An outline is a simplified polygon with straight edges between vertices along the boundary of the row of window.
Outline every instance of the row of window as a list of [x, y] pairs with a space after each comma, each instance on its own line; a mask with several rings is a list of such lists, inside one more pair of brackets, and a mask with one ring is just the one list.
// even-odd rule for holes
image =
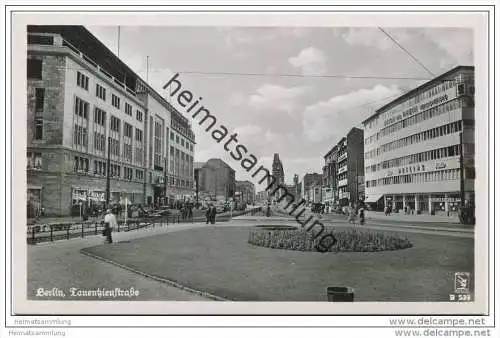
[[[456, 81], [461, 80], [458, 78], [456, 79], [450, 79], [436, 84], [431, 88], [419, 93], [412, 97], [399, 104], [395, 109], [400, 110], [409, 107], [415, 106], [423, 100], [430, 98], [448, 90], [455, 86], [456, 86]], [[389, 110], [389, 111], [381, 115], [379, 119], [386, 119], [391, 116], [394, 115], [394, 111]], [[378, 121], [378, 117], [368, 122], [367, 128], [371, 128], [375, 126]]]
[[[431, 139], [459, 132], [462, 130], [462, 121], [455, 122], [438, 127], [403, 138], [396, 141], [385, 144], [380, 147], [380, 153], [388, 152], [394, 150]], [[467, 122], [464, 121], [464, 123], [469, 123]]]
[[188, 138], [193, 139], [194, 139], [194, 133], [190, 130], [188, 126], [186, 126], [182, 123], [179, 122], [174, 119], [172, 119], [171, 124], [173, 129], [176, 130], [185, 135], [187, 135]]
[[[388, 177], [375, 180], [366, 181], [366, 188], [381, 186], [385, 185], [400, 184], [411, 184], [409, 183], [417, 184], [429, 182], [434, 182], [452, 180], [459, 180], [460, 176], [460, 169], [450, 169], [438, 171], [425, 172], [409, 174], [397, 176]], [[475, 179], [475, 172], [474, 168], [466, 168], [465, 173], [465, 179]]]
[[169, 185], [169, 186], [173, 187], [184, 188], [191, 188], [191, 190], [194, 186], [194, 182], [190, 180], [186, 180], [178, 178], [172, 177], [170, 177], [169, 181], [168, 179]]
[[460, 155], [460, 145], [455, 145], [453, 146], [445, 147], [401, 157], [385, 161], [379, 163], [365, 168], [367, 173], [390, 168], [403, 166], [418, 163], [430, 161], [448, 157], [452, 157]]
[[400, 121], [382, 129], [377, 133], [365, 139], [365, 144], [369, 144], [373, 142], [377, 141], [381, 138], [389, 135], [398, 131], [402, 129], [410, 126], [441, 115], [463, 107], [468, 107], [473, 106], [473, 104], [470, 97], [463, 97], [461, 98], [452, 100], [445, 103], [422, 112], [414, 115], [406, 119]]
[[461, 98], [452, 100], [440, 105], [427, 110], [418, 114], [416, 114], [408, 118], [384, 128], [379, 132], [381, 137], [389, 135], [398, 131], [402, 129], [410, 126], [441, 115], [463, 107], [468, 107], [470, 102], [466, 98]]
[[466, 120], [462, 121], [459, 121], [431, 129], [418, 133], [409, 136], [389, 143], [385, 144], [380, 147], [364, 153], [365, 159], [369, 159], [380, 155], [383, 153], [398, 149], [404, 147], [431, 139], [462, 131], [462, 125], [467, 126], [475, 122], [472, 120]]
[[173, 141], [174, 141], [174, 137], [176, 143], [179, 144], [187, 149], [191, 151], [193, 151], [193, 144], [191, 143], [186, 139], [186, 140], [178, 135], [175, 135], [174, 132], [170, 132], [170, 140]]
[[[77, 85], [83, 89], [88, 91], [89, 83], [89, 77], [77, 70]], [[100, 98], [101, 100], [106, 101], [106, 88], [96, 82], [96, 97]], [[120, 109], [121, 103], [121, 99], [117, 95], [113, 94], [112, 95], [111, 103], [115, 108]], [[125, 113], [130, 116], [132, 116], [132, 105], [126, 102], [125, 103]], [[136, 119], [141, 122], [143, 121], [143, 112], [139, 110], [136, 110]]]

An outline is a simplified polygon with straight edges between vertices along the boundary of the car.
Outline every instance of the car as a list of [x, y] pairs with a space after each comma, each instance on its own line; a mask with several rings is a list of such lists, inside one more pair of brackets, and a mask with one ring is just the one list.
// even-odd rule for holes
[[324, 205], [321, 203], [314, 203], [311, 208], [311, 212], [315, 213], [319, 213], [323, 211], [324, 209]]

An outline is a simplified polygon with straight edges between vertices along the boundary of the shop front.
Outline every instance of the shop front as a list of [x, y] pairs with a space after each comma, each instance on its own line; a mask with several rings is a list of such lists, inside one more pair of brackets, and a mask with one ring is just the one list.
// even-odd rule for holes
[[41, 188], [28, 188], [27, 195], [27, 218], [32, 218], [39, 217], [41, 214], [42, 209], [41, 202]]

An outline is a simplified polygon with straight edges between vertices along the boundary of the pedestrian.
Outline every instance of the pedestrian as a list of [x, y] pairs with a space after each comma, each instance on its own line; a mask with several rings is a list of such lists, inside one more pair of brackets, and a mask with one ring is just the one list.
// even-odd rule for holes
[[104, 228], [103, 235], [105, 236], [108, 243], [112, 243], [112, 231], [114, 227], [117, 227], [117, 221], [115, 215], [113, 214], [111, 209], [107, 209], [106, 214], [104, 218]]
[[217, 210], [215, 206], [212, 205], [210, 215], [211, 220], [211, 224], [215, 224], [216, 218], [216, 214]]
[[188, 209], [188, 217], [191, 221], [193, 217], [193, 205], [191, 204], [189, 204]]
[[361, 207], [359, 211], [360, 223], [360, 225], [364, 225], [365, 221], [365, 212], [363, 207]]
[[207, 209], [205, 214], [206, 216], [206, 224], [209, 224], [211, 221], [211, 204], [208, 204]]
[[353, 206], [351, 206], [349, 211], [349, 215], [348, 222], [351, 223], [351, 221], [354, 225], [355, 224], [356, 212], [356, 208]]

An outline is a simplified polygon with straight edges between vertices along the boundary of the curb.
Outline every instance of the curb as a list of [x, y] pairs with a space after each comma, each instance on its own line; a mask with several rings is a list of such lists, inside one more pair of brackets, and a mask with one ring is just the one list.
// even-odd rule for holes
[[93, 254], [85, 251], [86, 248], [83, 248], [78, 251], [82, 254], [87, 256], [121, 268], [132, 272], [147, 278], [169, 285], [187, 292], [201, 296], [211, 300], [218, 301], [228, 301], [227, 299], [211, 294], [207, 292], [194, 289], [186, 286], [174, 281], [160, 277], [149, 274], [121, 264], [116, 262]]

